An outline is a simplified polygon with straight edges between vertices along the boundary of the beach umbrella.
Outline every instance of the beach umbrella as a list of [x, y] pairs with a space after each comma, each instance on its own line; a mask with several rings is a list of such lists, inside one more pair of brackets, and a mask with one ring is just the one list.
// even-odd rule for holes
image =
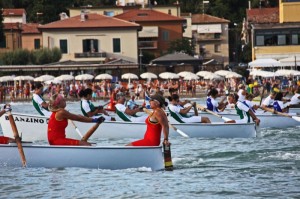
[[234, 72], [230, 72], [232, 73], [229, 73], [224, 77], [229, 78], [240, 78], [243, 76], [239, 74]]
[[218, 80], [225, 79], [223, 77], [213, 73], [213, 74], [208, 75], [204, 77], [204, 79], [208, 79], [213, 80], [213, 79]]
[[164, 72], [160, 74], [159, 73], [159, 77], [163, 79], [178, 79], [180, 76], [177, 74], [169, 72]]
[[292, 76], [290, 75], [295, 76], [296, 76], [300, 75], [300, 71], [292, 70], [278, 70], [274, 73], [277, 74], [279, 76]]
[[156, 79], [157, 77], [157, 75], [153, 73], [147, 72], [146, 73], [142, 73], [140, 76], [141, 78], [146, 79]]
[[205, 76], [213, 74], [212, 72], [208, 71], [200, 71], [195, 74], [202, 77], [206, 77]]
[[177, 73], [179, 76], [184, 77], [190, 74], [194, 74], [194, 73], [187, 71], [184, 71]]
[[138, 76], [132, 73], [126, 73], [122, 75], [121, 78], [124, 79], [138, 79]]
[[198, 80], [199, 78], [200, 77], [193, 73], [189, 73], [191, 74], [187, 74], [185, 75], [183, 80]]
[[44, 82], [49, 80], [53, 80], [55, 77], [51, 75], [43, 75], [41, 76], [40, 76], [34, 79], [35, 82]]
[[100, 74], [96, 76], [95, 79], [98, 80], [109, 80], [107, 79], [112, 80], [113, 78], [111, 75], [107, 74]]
[[271, 77], [278, 76], [278, 75], [272, 72], [259, 70], [252, 70], [250, 73], [250, 75], [255, 76], [267, 77]]
[[281, 66], [281, 63], [278, 61], [274, 59], [268, 58], [264, 59], [257, 59], [253, 61], [248, 63], [249, 67], [253, 68], [254, 67], [268, 67]]
[[0, 82], [14, 81], [14, 77], [12, 76], [4, 76], [0, 77]]
[[52, 79], [54, 80], [50, 80], [43, 82], [48, 85], [52, 83], [53, 84], [61, 84], [62, 82], [61, 81], [57, 79]]
[[225, 76], [232, 73], [231, 71], [223, 70], [219, 70], [213, 73], [221, 76]]
[[56, 79], [62, 81], [66, 81], [75, 79], [74, 78], [74, 76], [66, 74], [65, 75], [61, 75], [55, 78]]
[[95, 77], [93, 75], [87, 74], [81, 74], [76, 76], [75, 75], [75, 80], [91, 80]]
[[18, 76], [13, 79], [15, 81], [19, 81], [22, 80], [20, 81], [25, 80], [29, 80], [30, 81], [35, 79], [31, 76]]

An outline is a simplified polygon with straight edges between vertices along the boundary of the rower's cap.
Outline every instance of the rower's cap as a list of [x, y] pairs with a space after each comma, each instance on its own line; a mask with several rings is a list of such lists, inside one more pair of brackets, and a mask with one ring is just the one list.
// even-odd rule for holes
[[166, 106], [168, 106], [168, 103], [166, 102], [164, 97], [158, 94], [157, 94], [150, 96], [150, 100], [157, 100], [160, 104], [161, 107]]

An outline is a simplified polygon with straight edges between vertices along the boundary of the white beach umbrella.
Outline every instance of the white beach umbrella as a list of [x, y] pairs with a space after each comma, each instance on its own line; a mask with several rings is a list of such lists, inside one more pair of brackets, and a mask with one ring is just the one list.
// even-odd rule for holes
[[189, 73], [191, 74], [187, 74], [185, 75], [183, 80], [198, 80], [199, 78], [200, 77], [193, 73]]
[[213, 74], [212, 72], [208, 71], [200, 71], [195, 74], [202, 77], [206, 77], [205, 76]]
[[195, 74], [189, 71], [183, 71], [176, 74], [180, 75], [178, 76], [184, 77], [191, 74]]
[[204, 79], [208, 79], [213, 80], [213, 79], [218, 80], [225, 79], [223, 77], [213, 73], [213, 74], [208, 75], [204, 77]]
[[169, 72], [164, 72], [160, 74], [159, 73], [159, 77], [163, 79], [178, 79], [180, 76], [177, 74]]
[[141, 78], [146, 79], [156, 79], [157, 77], [157, 75], [153, 73], [147, 72], [146, 73], [142, 73], [140, 76]]
[[299, 73], [300, 73], [299, 71], [293, 70], [278, 70], [274, 73], [277, 74], [279, 76], [292, 76], [290, 75], [296, 76], [300, 75]]
[[100, 74], [96, 76], [95, 79], [98, 80], [109, 80], [107, 79], [111, 80], [114, 78], [109, 74]]
[[52, 83], [55, 84], [61, 84], [62, 82], [61, 81], [57, 79], [52, 79], [54, 80], [50, 80], [43, 82], [48, 85]]
[[74, 78], [74, 76], [66, 74], [65, 75], [61, 75], [55, 78], [56, 79], [62, 81], [66, 81], [75, 79]]
[[121, 78], [124, 79], [138, 79], [138, 76], [132, 73], [126, 73], [122, 75]]
[[49, 80], [53, 80], [55, 77], [51, 75], [43, 75], [41, 76], [40, 76], [34, 79], [35, 82], [44, 82]]
[[221, 76], [225, 76], [231, 74], [233, 73], [231, 71], [223, 70], [219, 70], [213, 73]]
[[14, 77], [12, 76], [4, 76], [0, 77], [0, 82], [14, 81]]
[[81, 74], [76, 76], [75, 75], [75, 80], [91, 80], [95, 77], [93, 75], [87, 74]]
[[257, 59], [253, 61], [248, 63], [249, 67], [253, 68], [254, 67], [268, 67], [281, 66], [281, 63], [278, 61], [274, 59], [270, 59], [272, 58], [268, 59]]
[[14, 81], [27, 80], [29, 80], [30, 81], [35, 79], [31, 76], [18, 76], [14, 78]]
[[229, 78], [240, 78], [243, 76], [239, 74], [234, 72], [230, 72], [232, 73], [229, 73], [224, 77]]
[[271, 77], [278, 76], [278, 75], [272, 72], [259, 70], [252, 70], [250, 73], [250, 75], [255, 76], [267, 77]]

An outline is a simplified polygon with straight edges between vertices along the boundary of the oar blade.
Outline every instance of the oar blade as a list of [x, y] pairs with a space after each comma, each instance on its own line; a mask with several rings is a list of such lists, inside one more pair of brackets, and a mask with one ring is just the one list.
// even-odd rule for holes
[[182, 131], [178, 129], [176, 129], [177, 132], [184, 137], [189, 138], [189, 136], [185, 133]]
[[299, 122], [300, 122], [300, 117], [296, 116], [292, 116], [293, 119]]

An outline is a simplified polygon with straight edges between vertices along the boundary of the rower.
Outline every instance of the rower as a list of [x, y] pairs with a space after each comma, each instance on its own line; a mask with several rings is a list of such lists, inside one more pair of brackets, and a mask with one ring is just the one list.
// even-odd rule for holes
[[217, 89], [213, 88], [209, 91], [208, 96], [206, 101], [207, 107], [207, 109], [214, 112], [224, 111], [224, 110], [226, 107], [228, 103], [229, 102], [224, 103], [222, 102], [226, 99], [224, 98], [220, 103], [215, 99], [219, 96], [217, 95], [219, 94]]
[[287, 113], [288, 112], [289, 104], [290, 103], [284, 103], [283, 100], [283, 96], [282, 92], [278, 92], [275, 97], [274, 100], [273, 107], [275, 111], [279, 112], [283, 112]]
[[276, 92], [272, 91], [271, 92], [267, 98], [262, 102], [261, 108], [263, 109], [264, 107], [268, 108], [266, 107], [273, 107], [274, 99], [276, 95]]
[[42, 96], [43, 90], [43, 85], [39, 82], [37, 83], [36, 83], [34, 87], [34, 91], [32, 99], [33, 105], [40, 115], [45, 116], [50, 116], [51, 114], [48, 109], [48, 103], [46, 103]]
[[115, 118], [112, 117], [108, 115], [108, 113], [104, 110], [103, 106], [101, 106], [95, 107], [93, 103], [91, 102], [93, 90], [89, 88], [85, 89], [84, 89], [79, 92], [79, 96], [81, 99], [81, 110], [84, 116], [89, 117], [98, 118], [96, 117], [102, 116], [108, 121], [115, 121]]
[[194, 116], [188, 116], [187, 114], [192, 108], [193, 106], [196, 110], [196, 104], [194, 101], [193, 104], [187, 107], [183, 107], [179, 105], [179, 98], [178, 94], [172, 94], [169, 98], [170, 103], [169, 104], [168, 108], [173, 118], [180, 123], [211, 123], [211, 122], [208, 117]]
[[[235, 104], [235, 108], [237, 112], [237, 113], [240, 117], [240, 120], [233, 120], [225, 122], [226, 123], [249, 123], [250, 121], [250, 116], [256, 124], [259, 125], [260, 121], [252, 111], [247, 104], [243, 101], [243, 102], [239, 100], [239, 96], [236, 94], [229, 94], [228, 98], [228, 102], [232, 104]], [[245, 96], [246, 92], [245, 90], [243, 93], [242, 91], [242, 95]]]
[[[12, 142], [16, 142], [15, 141], [13, 138], [11, 138], [4, 136], [0, 136], [0, 144], [8, 144]], [[0, 112], [0, 117], [5, 114], [5, 113], [10, 111], [12, 110], [10, 105], [8, 104], [6, 104]]]
[[125, 95], [122, 93], [118, 93], [116, 97], [117, 99], [117, 104], [115, 105], [116, 109], [116, 112], [119, 117], [123, 120], [127, 122], [144, 122], [145, 120], [148, 116], [146, 115], [140, 116], [136, 116], [136, 113], [141, 112], [143, 112], [143, 107], [138, 108], [130, 109], [124, 105], [125, 101]]
[[297, 108], [295, 107], [299, 108], [300, 106], [300, 86], [298, 86], [297, 91], [296, 89], [295, 93], [291, 99], [290, 104], [289, 102], [290, 106], [290, 107]]

